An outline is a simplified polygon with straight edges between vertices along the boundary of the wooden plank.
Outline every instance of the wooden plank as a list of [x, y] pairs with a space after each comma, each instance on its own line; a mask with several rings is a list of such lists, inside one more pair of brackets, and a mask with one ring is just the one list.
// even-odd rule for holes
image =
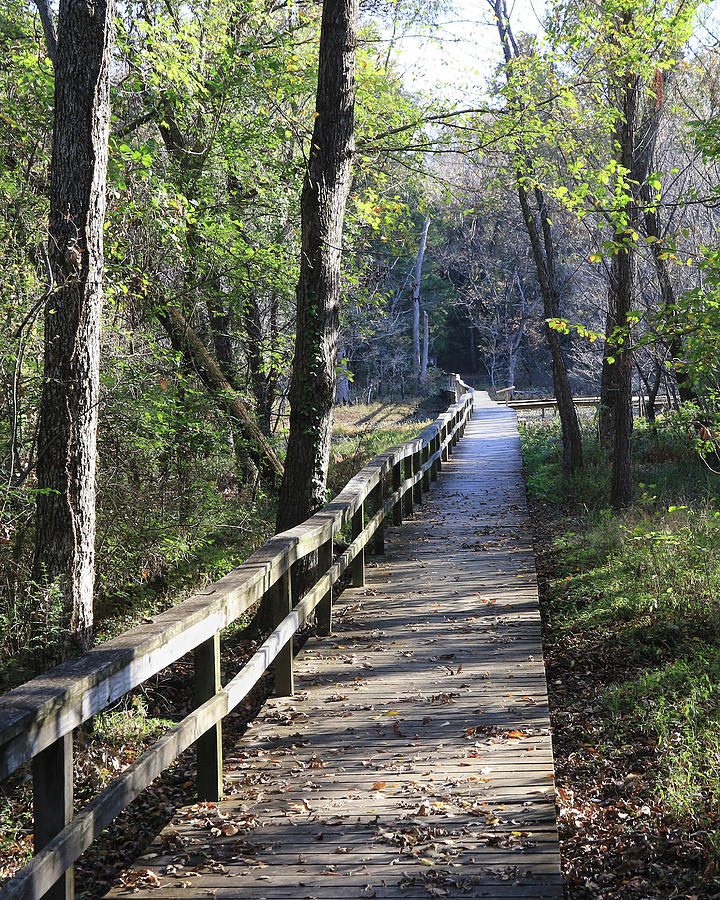
[[[219, 720], [199, 737], [196, 743], [198, 799], [202, 801], [219, 801], [223, 795], [222, 724]], [[221, 691], [220, 634], [216, 633], [213, 637], [197, 647], [194, 652], [194, 698], [196, 706], [200, 706]]]
[[[291, 696], [294, 692], [294, 679], [293, 672], [294, 644], [292, 635], [281, 649], [275, 660], [275, 695], [280, 696]], [[291, 572], [286, 572], [273, 588], [272, 599], [273, 621], [276, 628], [286, 621], [292, 610], [292, 581]]]
[[[57, 740], [33, 759], [34, 850], [36, 854], [49, 844], [71, 821], [73, 813], [73, 733], [68, 733]], [[66, 869], [44, 895], [47, 900], [74, 900], [74, 871], [71, 867]]]
[[[317, 633], [322, 636], [330, 635], [332, 630], [332, 618], [333, 588], [331, 584], [323, 595], [317, 606]], [[322, 546], [318, 552], [318, 567], [320, 571], [326, 571], [331, 568], [333, 559], [333, 542], [332, 539]]]
[[[352, 568], [352, 581], [353, 587], [363, 587], [365, 584], [365, 552], [363, 546], [356, 555], [353, 561]], [[353, 541], [361, 535], [365, 526], [364, 517], [364, 503], [356, 511], [353, 516], [351, 523], [351, 537]]]

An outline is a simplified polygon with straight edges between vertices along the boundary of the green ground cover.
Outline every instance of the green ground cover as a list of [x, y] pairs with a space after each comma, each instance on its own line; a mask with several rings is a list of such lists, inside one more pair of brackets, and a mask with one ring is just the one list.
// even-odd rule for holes
[[[608, 777], [636, 780], [644, 803], [639, 806], [655, 824], [656, 849], [661, 859], [659, 832], [675, 827], [696, 837], [703, 850], [689, 875], [712, 878], [717, 870], [720, 833], [720, 477], [698, 456], [685, 429], [670, 418], [653, 429], [643, 422], [637, 423], [634, 438], [635, 501], [619, 514], [608, 505], [608, 463], [598, 445], [592, 421], [585, 422], [586, 469], [582, 475], [568, 479], [561, 472], [559, 432], [555, 422], [521, 424], [526, 482], [534, 511], [536, 552], [540, 572], [546, 646], [560, 773], [570, 787], [560, 794], [560, 807], [579, 790], [577, 780], [588, 790], [594, 776], [600, 786]], [[620, 830], [629, 833], [639, 826], [633, 815], [623, 815]], [[585, 758], [580, 773], [572, 754]], [[563, 730], [581, 735], [572, 744]]]

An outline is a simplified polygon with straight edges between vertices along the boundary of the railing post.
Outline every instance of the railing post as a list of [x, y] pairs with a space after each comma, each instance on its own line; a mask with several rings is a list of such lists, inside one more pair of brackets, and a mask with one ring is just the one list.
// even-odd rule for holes
[[[333, 588], [331, 584], [327, 592], [320, 601], [316, 609], [317, 629], [318, 636], [326, 636], [331, 634], [332, 628], [332, 616]], [[327, 572], [332, 565], [333, 559], [333, 540], [332, 537], [318, 549], [318, 571], [321, 576]]]
[[[434, 456], [437, 453], [439, 445], [439, 433], [436, 433], [430, 444], [430, 454]], [[438, 466], [438, 460], [434, 460], [431, 465], [430, 476], [431, 481], [437, 481], [439, 464]]]
[[[443, 463], [449, 460], [449, 448], [446, 443], [443, 447], [441, 455], [441, 462], [440, 469]], [[442, 427], [441, 434], [441, 444], [444, 444], [448, 434], [448, 426], [445, 422]]]
[[[393, 465], [392, 472], [392, 483], [393, 493], [399, 490], [402, 481], [401, 470], [401, 463], [399, 461]], [[393, 525], [402, 525], [402, 498], [399, 498], [393, 507]]]
[[[291, 637], [275, 659], [275, 696], [291, 696], [294, 692], [293, 657], [294, 641]], [[291, 571], [287, 570], [273, 587], [272, 603], [273, 617], [273, 624], [276, 628], [292, 610], [292, 584]]]
[[[43, 849], [73, 818], [73, 736], [71, 732], [57, 740], [33, 758], [34, 849], [36, 853]], [[44, 896], [44, 900], [74, 900], [74, 871], [71, 866]]]
[[[413, 509], [413, 492], [411, 487], [404, 493], [404, 513], [408, 516], [412, 515]], [[403, 461], [403, 466], [404, 480], [407, 480], [412, 474], [413, 464], [413, 460], [412, 456], [407, 456]]]
[[[218, 722], [209, 728], [196, 742], [197, 789], [199, 800], [217, 802], [223, 798], [222, 722]], [[194, 649], [194, 699], [196, 707], [215, 696], [221, 689], [220, 654], [220, 635], [218, 632]]]
[[[352, 587], [361, 587], [365, 586], [365, 548], [363, 548], [355, 557], [352, 563]], [[353, 515], [351, 522], [351, 540], [355, 540], [362, 532], [364, 527], [364, 511], [365, 505], [364, 501]]]
[[[377, 486], [373, 490], [371, 496], [373, 497], [375, 510], [377, 512], [382, 510], [384, 502], [384, 474], [382, 474], [379, 479]], [[385, 551], [384, 540], [384, 517], [383, 515], [374, 536], [374, 552], [378, 555], [384, 555]]]
[[[422, 451], [419, 450], [413, 454], [412, 461], [412, 468], [414, 476], [421, 472], [421, 467]], [[413, 499], [416, 504], [422, 504], [422, 478], [420, 478], [413, 487]]]
[[[430, 490], [430, 467], [424, 469], [422, 480], [422, 490], [426, 492]], [[422, 451], [422, 465], [427, 464], [430, 456], [432, 441], [425, 445]]]

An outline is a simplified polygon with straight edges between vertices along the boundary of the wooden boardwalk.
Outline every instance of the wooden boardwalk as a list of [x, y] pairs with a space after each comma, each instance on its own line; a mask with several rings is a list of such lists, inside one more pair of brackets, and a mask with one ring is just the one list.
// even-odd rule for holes
[[369, 557], [366, 587], [346, 590], [337, 603], [333, 635], [309, 640], [297, 662], [295, 697], [270, 701], [225, 762], [231, 800], [182, 809], [138, 866], [110, 896], [156, 897], [169, 898], [252, 898], [256, 900], [453, 897], [562, 898], [554, 803], [553, 766], [534, 562], [530, 540], [515, 413], [476, 392], [476, 415], [420, 510], [400, 528], [387, 528], [385, 557]]

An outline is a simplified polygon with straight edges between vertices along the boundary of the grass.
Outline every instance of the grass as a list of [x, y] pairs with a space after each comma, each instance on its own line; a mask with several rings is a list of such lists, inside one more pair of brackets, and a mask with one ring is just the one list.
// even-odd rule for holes
[[559, 437], [555, 423], [539, 423], [522, 427], [524, 461], [529, 492], [562, 522], [545, 558], [548, 578], [545, 606], [550, 643], [566, 652], [589, 653], [606, 662], [597, 699], [612, 743], [618, 747], [636, 742], [651, 745], [658, 765], [651, 774], [660, 813], [689, 828], [704, 830], [717, 853], [720, 849], [720, 617], [720, 477], [710, 472], [692, 449], [687, 435], [668, 424], [655, 431], [639, 422], [634, 439], [636, 497], [632, 506], [620, 514], [609, 509], [607, 489], [608, 463], [597, 444], [591, 427], [585, 427], [586, 469], [583, 475], [567, 479], [561, 472]]

